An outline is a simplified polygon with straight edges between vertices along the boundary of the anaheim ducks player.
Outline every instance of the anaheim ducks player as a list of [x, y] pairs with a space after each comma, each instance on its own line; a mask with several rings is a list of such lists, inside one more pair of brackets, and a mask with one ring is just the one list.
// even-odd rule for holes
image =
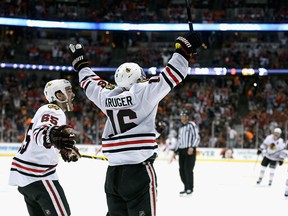
[[102, 136], [102, 150], [104, 155], [108, 157], [109, 164], [106, 177], [105, 187], [109, 216], [143, 215], [148, 216], [156, 216], [156, 193], [157, 181], [153, 165], [156, 155], [155, 151], [157, 147], [156, 138], [155, 120], [157, 111], [158, 103], [177, 85], [184, 80], [187, 75], [188, 69], [188, 62], [191, 56], [202, 43], [198, 33], [190, 33], [176, 39], [176, 50], [165, 69], [157, 76], [152, 77], [148, 80], [145, 79], [145, 75], [142, 69], [138, 64], [131, 62], [125, 63], [119, 66], [114, 75], [116, 86], [109, 85], [107, 81], [103, 80], [90, 69], [85, 52], [81, 44], [69, 45], [73, 66], [79, 73], [79, 81], [88, 98], [99, 107], [108, 118]]
[[35, 114], [31, 122], [27, 131], [21, 147], [12, 162], [9, 180], [9, 185], [18, 186], [18, 190], [24, 197], [29, 214], [34, 216], [43, 215], [59, 215], [63, 216], [70, 215], [70, 209], [63, 190], [58, 181], [58, 177], [56, 173], [56, 169], [58, 162], [60, 153], [64, 161], [78, 161], [79, 153], [76, 147], [74, 147], [75, 139], [75, 135], [71, 132], [71, 128], [67, 125], [65, 111], [73, 111], [73, 103], [74, 95], [70, 82], [64, 79], [57, 79], [49, 82], [45, 85], [44, 93], [49, 103], [39, 108]]
[[269, 186], [273, 185], [272, 184], [277, 164], [277, 163], [281, 166], [283, 163], [286, 156], [286, 152], [285, 150], [286, 144], [285, 144], [283, 139], [280, 137], [282, 132], [280, 128], [275, 128], [273, 132], [273, 134], [268, 135], [264, 140], [257, 152], [257, 155], [260, 155], [264, 150], [265, 152], [264, 157], [262, 161], [261, 162], [261, 167], [257, 184], [260, 184], [264, 176], [265, 171], [268, 165], [269, 165], [270, 169], [269, 182]]

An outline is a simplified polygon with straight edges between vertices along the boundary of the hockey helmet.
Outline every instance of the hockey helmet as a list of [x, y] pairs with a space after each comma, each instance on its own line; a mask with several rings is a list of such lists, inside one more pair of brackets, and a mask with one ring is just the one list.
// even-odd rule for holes
[[[44, 94], [46, 98], [49, 102], [50, 103], [54, 101], [57, 101], [63, 103], [63, 102], [67, 102], [68, 98], [66, 91], [66, 87], [67, 89], [69, 87], [72, 88], [72, 86], [70, 82], [68, 80], [64, 79], [54, 79], [56, 80], [49, 81], [45, 86], [44, 90]], [[60, 91], [66, 96], [66, 100], [65, 101], [61, 101], [56, 97], [56, 93]]]
[[282, 132], [283, 131], [279, 128], [275, 128], [274, 131], [274, 133], [278, 133], [280, 135]]
[[121, 87], [126, 89], [129, 90], [133, 84], [146, 78], [145, 74], [142, 68], [136, 63], [131, 62], [127, 62], [120, 65], [117, 69], [114, 76], [115, 81], [118, 87]]
[[180, 113], [180, 116], [189, 116], [189, 114], [188, 110], [184, 109], [186, 110], [182, 110]]

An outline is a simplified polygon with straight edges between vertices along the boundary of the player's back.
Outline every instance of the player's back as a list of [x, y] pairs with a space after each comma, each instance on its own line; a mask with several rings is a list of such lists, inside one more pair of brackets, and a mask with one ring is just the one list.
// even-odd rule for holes
[[[156, 139], [155, 120], [158, 104], [157, 100], [146, 97], [149, 92], [149, 83], [147, 82], [134, 84], [129, 91], [123, 91], [119, 93], [119, 87], [102, 97], [102, 102], [100, 106], [102, 110], [108, 117], [103, 133], [102, 140], [103, 153], [107, 156], [110, 163], [113, 164], [113, 159], [114, 157], [116, 165], [119, 158], [125, 154], [125, 163], [130, 163], [134, 164], [140, 162], [154, 154], [155, 150], [157, 147]], [[129, 153], [132, 157], [128, 157]], [[112, 154], [113, 158], [109, 158]]]

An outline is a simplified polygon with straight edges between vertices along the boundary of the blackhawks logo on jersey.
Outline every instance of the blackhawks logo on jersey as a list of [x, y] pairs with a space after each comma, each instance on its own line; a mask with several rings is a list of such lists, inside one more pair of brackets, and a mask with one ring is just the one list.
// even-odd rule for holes
[[61, 109], [56, 105], [52, 104], [49, 104], [48, 107], [49, 109], [53, 109], [57, 110]]
[[106, 85], [105, 88], [111, 90], [112, 90], [117, 86], [112, 84], [110, 84], [110, 83]]
[[276, 147], [275, 143], [271, 143], [269, 146], [269, 147], [271, 150], [275, 150], [276, 148]]

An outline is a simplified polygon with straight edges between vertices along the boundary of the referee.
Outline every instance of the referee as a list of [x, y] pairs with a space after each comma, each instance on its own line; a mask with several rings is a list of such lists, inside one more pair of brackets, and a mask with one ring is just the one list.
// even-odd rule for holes
[[176, 149], [175, 149], [173, 157], [175, 158], [176, 154], [180, 155], [179, 156], [179, 171], [181, 180], [184, 185], [184, 190], [180, 192], [180, 196], [191, 195], [193, 191], [194, 185], [194, 174], [193, 172], [195, 164], [196, 158], [196, 148], [199, 144], [200, 140], [199, 129], [195, 122], [189, 120], [188, 110], [183, 110], [180, 115], [181, 119], [182, 125], [179, 129], [178, 134], [178, 141]]

